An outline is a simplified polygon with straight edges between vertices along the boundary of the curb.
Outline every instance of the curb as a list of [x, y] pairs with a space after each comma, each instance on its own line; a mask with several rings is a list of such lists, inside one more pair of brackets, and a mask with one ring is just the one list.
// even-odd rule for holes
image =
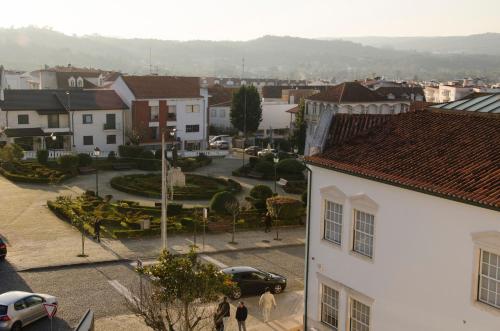
[[[34, 267], [27, 268], [21, 269], [14, 268], [16, 272], [35, 272], [52, 271], [70, 268], [84, 267], [106, 265], [120, 263], [128, 263], [136, 261], [136, 259], [126, 258], [118, 258], [116, 259], [105, 260], [99, 261], [91, 261], [74, 263], [54, 265]], [[305, 243], [293, 243], [289, 244], [278, 245], [269, 247], [249, 247], [237, 249], [227, 249], [212, 251], [205, 251], [207, 252], [200, 251], [196, 252], [199, 254], [208, 255], [224, 254], [226, 253], [237, 252], [241, 252], [259, 250], [274, 249], [305, 246]], [[154, 256], [138, 256], [143, 260], [156, 260], [158, 257], [158, 255]], [[182, 255], [187, 253], [183, 253], [173, 252]]]

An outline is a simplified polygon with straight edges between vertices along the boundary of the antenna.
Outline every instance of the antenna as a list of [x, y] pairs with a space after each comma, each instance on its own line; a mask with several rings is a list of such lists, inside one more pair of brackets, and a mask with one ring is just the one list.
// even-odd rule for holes
[[151, 50], [151, 46], [149, 49], [149, 72], [151, 76], [152, 72], [152, 66], [151, 55], [152, 51]]
[[243, 56], [242, 61], [242, 70], [241, 79], [245, 78], [244, 77], [245, 65], [245, 59]]

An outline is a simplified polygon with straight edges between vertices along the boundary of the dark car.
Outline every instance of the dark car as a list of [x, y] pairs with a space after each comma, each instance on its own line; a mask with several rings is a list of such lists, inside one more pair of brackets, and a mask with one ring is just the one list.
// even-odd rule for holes
[[275, 294], [281, 293], [286, 287], [287, 283], [287, 278], [276, 273], [266, 272], [252, 267], [240, 266], [237, 267], [230, 267], [222, 270], [222, 272], [231, 276], [233, 281], [238, 284], [238, 288], [232, 295], [233, 299], [239, 299], [242, 295], [249, 294], [260, 294], [264, 293], [265, 289], [268, 288]]
[[4, 260], [7, 254], [7, 247], [5, 242], [0, 237], [0, 260]]

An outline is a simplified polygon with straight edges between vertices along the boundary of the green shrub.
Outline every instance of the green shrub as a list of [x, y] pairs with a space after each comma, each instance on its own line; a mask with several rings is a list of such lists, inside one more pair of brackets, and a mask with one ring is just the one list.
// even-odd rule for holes
[[283, 221], [300, 219], [304, 213], [304, 208], [303, 203], [299, 200], [284, 196], [276, 196], [267, 199], [266, 203], [267, 209], [271, 214], [274, 219], [285, 220]]
[[78, 159], [78, 166], [81, 167], [86, 167], [91, 165], [92, 163], [92, 158], [89, 154], [85, 153], [80, 153], [77, 155]]
[[289, 158], [289, 159], [280, 160], [277, 165], [277, 172], [280, 174], [284, 174], [289, 173], [294, 174], [301, 173], [304, 171], [305, 167], [301, 162], [295, 159], [293, 159]]
[[155, 157], [152, 151], [148, 150], [143, 150], [139, 156], [140, 160], [138, 160], [138, 168], [142, 170], [154, 170], [158, 168], [159, 166], [159, 162], [153, 161], [151, 160], [155, 160]]
[[139, 158], [144, 149], [143, 147], [135, 145], [120, 145], [118, 148], [120, 157], [125, 158]]
[[266, 185], [256, 185], [251, 189], [249, 195], [251, 196], [247, 200], [251, 203], [254, 208], [259, 209], [265, 209], [266, 207], [266, 201], [268, 198], [273, 196], [273, 191]]
[[47, 165], [46, 164], [48, 163], [48, 159], [49, 153], [47, 150], [38, 150], [36, 154], [37, 161], [41, 164]]
[[62, 155], [57, 160], [63, 171], [73, 174], [77, 174], [77, 168], [79, 163], [79, 159], [77, 156], [71, 155]]
[[235, 196], [231, 193], [227, 191], [223, 191], [216, 194], [212, 197], [210, 204], [210, 210], [218, 214], [227, 214], [226, 204], [231, 202], [236, 201], [236, 200]]
[[251, 167], [255, 167], [259, 160], [259, 158], [255, 156], [251, 156], [249, 159], [249, 164]]
[[107, 160], [112, 162], [116, 161], [117, 157], [116, 159], [116, 153], [113, 151], [111, 151], [108, 153]]
[[301, 195], [301, 200], [304, 205], [307, 206], [308, 200], [308, 193], [306, 189]]
[[23, 150], [19, 145], [12, 143], [5, 145], [4, 147], [0, 149], [0, 159], [7, 161], [14, 162], [12, 161], [17, 161], [23, 158], [24, 155]]
[[256, 171], [264, 175], [265, 178], [273, 178], [274, 176], [274, 164], [271, 162], [263, 160], [259, 160], [255, 166], [255, 171]]

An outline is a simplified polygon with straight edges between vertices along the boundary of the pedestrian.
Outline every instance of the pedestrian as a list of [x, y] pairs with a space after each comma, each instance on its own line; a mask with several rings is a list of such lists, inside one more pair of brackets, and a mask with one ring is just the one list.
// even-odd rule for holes
[[223, 320], [222, 316], [218, 310], [215, 314], [214, 312], [214, 322], [215, 330], [218, 331], [224, 331], [224, 327]]
[[262, 310], [262, 313], [265, 324], [269, 321], [270, 313], [272, 307], [276, 308], [276, 302], [274, 297], [271, 293], [269, 288], [266, 288], [265, 292], [260, 298], [259, 302], [259, 306]]
[[248, 313], [247, 307], [245, 306], [243, 301], [241, 301], [238, 306], [236, 312], [236, 318], [238, 325], [239, 331], [246, 331], [246, 321]]
[[269, 212], [267, 212], [264, 218], [265, 227], [265, 231], [266, 233], [271, 231], [272, 221], [272, 220], [271, 216]]
[[101, 220], [98, 218], [97, 218], [94, 223], [94, 236], [95, 240], [100, 243], [100, 230]]
[[[219, 304], [218, 309], [219, 314], [222, 316], [223, 324], [226, 325], [227, 325], [230, 315], [230, 306], [227, 300], [228, 299], [226, 296], [222, 299], [224, 300]], [[224, 325], [223, 328], [224, 330]]]

